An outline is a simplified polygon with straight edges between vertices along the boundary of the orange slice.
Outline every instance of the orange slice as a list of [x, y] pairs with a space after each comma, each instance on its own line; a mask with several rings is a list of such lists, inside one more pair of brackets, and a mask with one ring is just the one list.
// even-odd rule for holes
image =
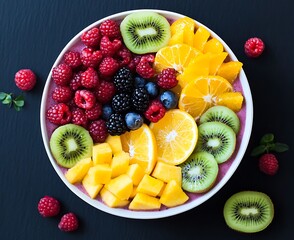
[[216, 53], [214, 54], [222, 53], [224, 50], [224, 48], [220, 41], [214, 38], [213, 38], [209, 40], [205, 43], [203, 51], [203, 53]]
[[202, 52], [207, 41], [210, 36], [210, 34], [208, 30], [201, 26], [197, 29], [197, 30], [194, 36], [193, 47]]
[[183, 31], [183, 29], [187, 26], [194, 34], [194, 30], [196, 26], [196, 25], [194, 20], [188, 17], [185, 17], [181, 18], [172, 23], [170, 30], [172, 35], [176, 34], [178, 32]]
[[184, 30], [180, 31], [171, 36], [171, 37], [168, 44], [170, 46], [177, 44], [182, 44], [184, 41], [184, 31], [182, 31]]
[[216, 75], [217, 72], [220, 67], [221, 66], [228, 55], [228, 53], [226, 52], [220, 52], [222, 53], [215, 54], [207, 53], [211, 55], [209, 66], [209, 75]]
[[240, 111], [242, 107], [243, 99], [244, 99], [241, 93], [239, 92], [225, 92], [227, 93], [220, 94], [216, 99], [216, 104], [219, 105], [225, 106], [236, 112]]
[[231, 62], [224, 63], [220, 66], [218, 70], [217, 75], [219, 75], [226, 79], [231, 83], [233, 83], [237, 77], [241, 69], [243, 64], [241, 62], [237, 61], [229, 61]]

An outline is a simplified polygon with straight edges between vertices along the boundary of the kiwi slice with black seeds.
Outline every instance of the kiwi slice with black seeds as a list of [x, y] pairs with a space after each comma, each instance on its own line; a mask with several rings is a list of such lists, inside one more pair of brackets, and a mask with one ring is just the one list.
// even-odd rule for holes
[[203, 151], [207, 152], [213, 155], [218, 163], [222, 163], [228, 160], [234, 152], [236, 143], [236, 135], [232, 128], [223, 123], [219, 122], [208, 122], [199, 125], [198, 130], [199, 133], [197, 145], [194, 152]]
[[182, 188], [189, 192], [198, 193], [202, 193], [208, 191], [213, 185], [217, 177], [218, 173], [218, 165], [216, 161], [212, 155], [206, 152], [199, 152], [191, 155], [185, 162], [180, 165], [182, 173]]
[[166, 18], [155, 12], [139, 12], [130, 14], [126, 16], [120, 24], [120, 28], [123, 40], [128, 49], [134, 53], [138, 54], [142, 54], [156, 52], [161, 48], [167, 45], [171, 35], [170, 32], [170, 25]]
[[66, 124], [55, 129], [51, 136], [50, 141], [50, 148], [53, 155], [55, 159], [59, 165], [66, 168], [70, 168], [74, 166], [77, 162], [84, 158], [91, 157], [93, 144], [93, 141], [88, 131], [82, 127], [74, 124]]
[[207, 122], [212, 122], [214, 121], [221, 122], [227, 125], [233, 129], [236, 134], [239, 132], [240, 126], [240, 122], [239, 118], [236, 113], [229, 108], [224, 106], [214, 106], [210, 108], [200, 117], [200, 124]]
[[253, 191], [242, 191], [231, 196], [225, 203], [223, 212], [226, 224], [231, 228], [239, 232], [252, 233], [258, 232], [263, 230], [272, 222], [274, 215], [274, 206], [269, 196], [261, 192]]

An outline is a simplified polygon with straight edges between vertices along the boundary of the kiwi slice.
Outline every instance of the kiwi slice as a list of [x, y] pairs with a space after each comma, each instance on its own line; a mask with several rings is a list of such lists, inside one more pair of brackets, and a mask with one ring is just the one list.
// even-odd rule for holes
[[209, 122], [200, 124], [198, 129], [199, 135], [197, 145], [194, 152], [200, 151], [204, 151], [212, 154], [218, 163], [222, 163], [228, 160], [234, 152], [236, 143], [236, 135], [234, 131], [228, 126], [223, 123], [219, 122]]
[[180, 165], [182, 173], [182, 188], [188, 192], [199, 193], [205, 192], [209, 190], [213, 185], [217, 177], [218, 171], [218, 165], [212, 154], [205, 152], [199, 152], [191, 155], [185, 162]]
[[221, 122], [227, 125], [233, 129], [236, 134], [239, 132], [240, 126], [240, 121], [236, 113], [229, 108], [224, 106], [214, 106], [210, 108], [200, 117], [200, 124], [207, 122], [218, 121], [216, 122]]
[[243, 191], [233, 195], [226, 201], [223, 212], [226, 224], [231, 228], [239, 232], [252, 233], [258, 232], [263, 230], [272, 222], [274, 215], [274, 207], [272, 202], [269, 196], [261, 192], [251, 191]]
[[93, 141], [88, 131], [82, 127], [77, 125], [71, 124], [66, 124], [55, 129], [50, 139], [50, 148], [53, 155], [58, 164], [66, 168], [70, 168], [74, 166], [78, 161], [84, 158], [91, 157], [93, 144]]
[[142, 12], [134, 13], [130, 14], [124, 18], [120, 25], [121, 35], [122, 33], [123, 40], [128, 49], [134, 53], [139, 54], [149, 53], [156, 52], [161, 48], [167, 45], [170, 38], [170, 25], [166, 18], [154, 12], [150, 12]]

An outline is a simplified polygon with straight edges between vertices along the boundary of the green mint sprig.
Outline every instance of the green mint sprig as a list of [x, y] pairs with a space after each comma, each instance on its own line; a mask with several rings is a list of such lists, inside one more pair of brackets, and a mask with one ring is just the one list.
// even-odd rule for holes
[[0, 92], [0, 100], [2, 103], [3, 104], [8, 106], [9, 108], [13, 106], [16, 111], [20, 111], [23, 107], [25, 103], [24, 98], [22, 95], [20, 95], [14, 98], [12, 93], [10, 93]]

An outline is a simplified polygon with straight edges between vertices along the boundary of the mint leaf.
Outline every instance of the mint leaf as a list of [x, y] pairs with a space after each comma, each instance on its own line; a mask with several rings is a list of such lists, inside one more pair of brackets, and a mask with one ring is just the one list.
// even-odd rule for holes
[[252, 150], [251, 155], [252, 156], [257, 156], [263, 154], [267, 149], [266, 145], [260, 145], [256, 147]]
[[274, 144], [273, 151], [280, 152], [284, 152], [288, 150], [289, 148], [289, 146], [287, 144], [279, 143], [278, 142]]
[[274, 141], [274, 135], [270, 133], [269, 134], [265, 134], [261, 139], [260, 144], [264, 144], [271, 143]]
[[20, 111], [22, 108], [18, 106], [15, 104], [13, 105], [15, 110], [18, 111]]
[[2, 100], [2, 103], [5, 104], [11, 104], [12, 102], [12, 96], [8, 94], [7, 94], [5, 98], [5, 99]]
[[3, 92], [0, 92], [0, 101], [4, 100], [6, 98], [7, 94]]
[[24, 100], [23, 96], [19, 95], [21, 96], [16, 97], [13, 101], [15, 105], [19, 107], [23, 107], [24, 105]]

